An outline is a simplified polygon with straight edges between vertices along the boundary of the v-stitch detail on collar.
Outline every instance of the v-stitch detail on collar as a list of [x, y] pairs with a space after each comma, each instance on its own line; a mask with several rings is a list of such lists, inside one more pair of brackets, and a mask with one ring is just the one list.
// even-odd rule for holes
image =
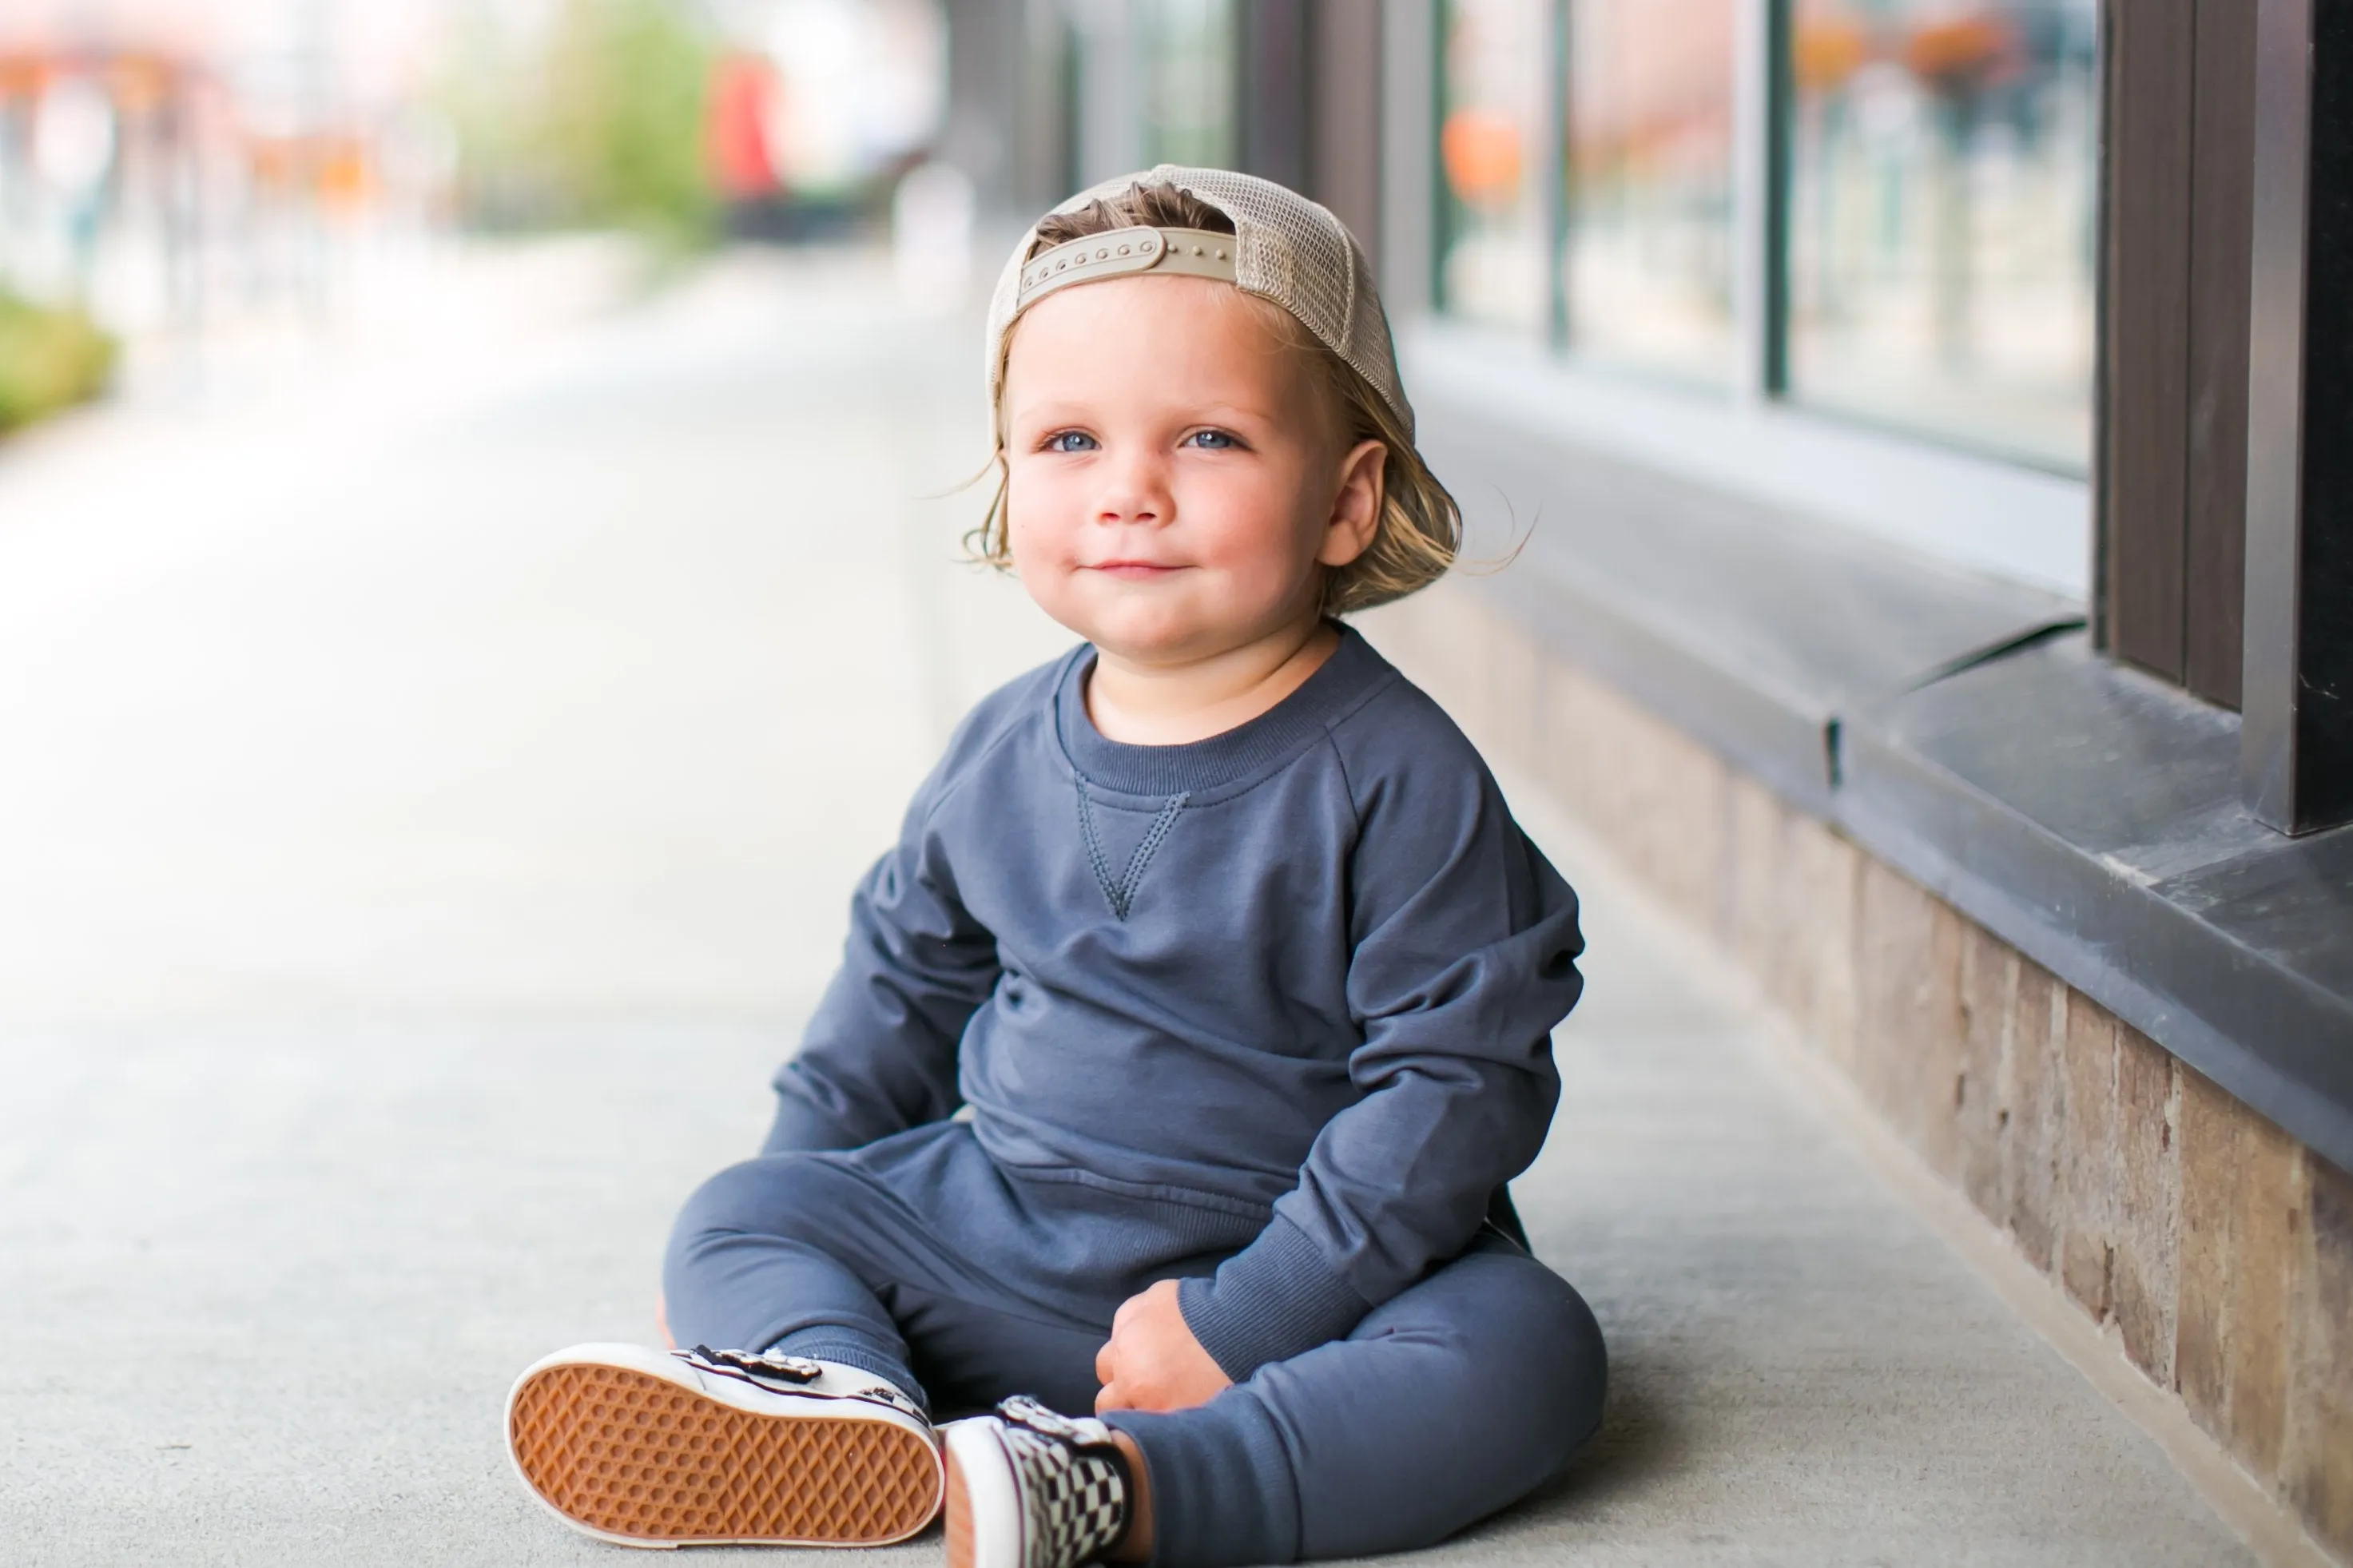
[[1075, 780], [1079, 816], [1089, 859], [1115, 919], [1123, 922], [1128, 919], [1134, 898], [1149, 864], [1188, 800], [1190, 792], [1179, 793], [1167, 802], [1132, 854], [1123, 875], [1114, 883], [1099, 835], [1092, 804], [1082, 777]]

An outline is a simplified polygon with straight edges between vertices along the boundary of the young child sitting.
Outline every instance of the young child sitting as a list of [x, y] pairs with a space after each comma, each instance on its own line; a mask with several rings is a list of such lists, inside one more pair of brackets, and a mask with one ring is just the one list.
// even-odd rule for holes
[[951, 1568], [1066, 1568], [1096, 1559], [1197, 1568], [1381, 1552], [1430, 1544], [1555, 1475], [1599, 1423], [1606, 1370], [1599, 1330], [1574, 1289], [1528, 1255], [1504, 1187], [1539, 1151], [1559, 1091], [1547, 1036], [1579, 996], [1576, 898], [1516, 826], [1480, 757], [1440, 710], [1335, 616], [1412, 593], [1447, 570], [1461, 535], [1455, 505], [1423, 465], [1366, 258], [1331, 214], [1273, 184], [1226, 172], [1165, 166], [1083, 192], [1026, 235], [997, 290], [987, 346], [1003, 485], [978, 541], [1082, 646], [987, 697], [964, 721], [853, 901], [846, 958], [787, 1066], [765, 1152], [706, 1183], [679, 1217], [664, 1267], [667, 1322], [684, 1352], [601, 1343], [558, 1352], [524, 1372], [508, 1400], [508, 1443], [527, 1486], [571, 1525], [621, 1543], [883, 1544], [944, 1514]]

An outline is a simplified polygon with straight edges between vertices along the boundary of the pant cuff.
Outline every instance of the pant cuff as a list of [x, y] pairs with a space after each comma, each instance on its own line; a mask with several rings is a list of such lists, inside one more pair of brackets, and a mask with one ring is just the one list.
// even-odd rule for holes
[[1144, 1457], [1154, 1516], [1154, 1563], [1157, 1568], [1235, 1568], [1243, 1564], [1286, 1563], [1299, 1558], [1302, 1537], [1298, 1493], [1290, 1454], [1271, 1416], [1246, 1386], [1236, 1386], [1200, 1408], [1173, 1413], [1113, 1412], [1103, 1418], [1133, 1439]]

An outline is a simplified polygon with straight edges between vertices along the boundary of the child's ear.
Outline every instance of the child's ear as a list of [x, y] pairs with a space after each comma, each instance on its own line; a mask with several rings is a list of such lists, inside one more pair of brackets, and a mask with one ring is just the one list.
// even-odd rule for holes
[[1386, 445], [1378, 440], [1366, 440], [1351, 448], [1340, 465], [1338, 486], [1316, 561], [1330, 567], [1345, 566], [1368, 550], [1377, 531], [1385, 502]]

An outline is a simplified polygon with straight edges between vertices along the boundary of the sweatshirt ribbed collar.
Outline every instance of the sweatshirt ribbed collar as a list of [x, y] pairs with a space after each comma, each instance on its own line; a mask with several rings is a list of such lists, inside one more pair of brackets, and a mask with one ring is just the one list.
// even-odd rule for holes
[[1086, 710], [1083, 691], [1096, 658], [1092, 647], [1081, 648], [1066, 665], [1056, 696], [1057, 729], [1065, 753], [1080, 775], [1092, 784], [1132, 795], [1158, 796], [1201, 791], [1249, 778], [1293, 754], [1354, 706], [1390, 667], [1354, 628], [1341, 624], [1339, 647], [1300, 687], [1268, 711], [1231, 730], [1196, 742], [1170, 745], [1136, 745], [1109, 740], [1098, 731]]

